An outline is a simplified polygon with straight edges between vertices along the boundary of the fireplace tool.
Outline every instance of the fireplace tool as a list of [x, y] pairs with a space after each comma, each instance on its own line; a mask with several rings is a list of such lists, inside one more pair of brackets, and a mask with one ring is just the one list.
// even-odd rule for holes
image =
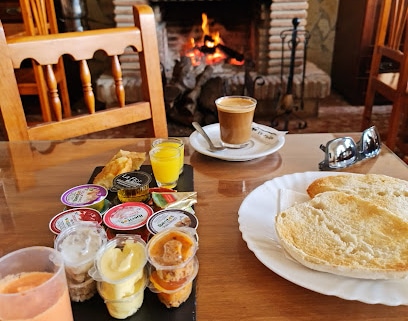
[[[276, 109], [276, 113], [272, 120], [272, 127], [278, 126], [280, 118], [283, 118], [284, 123], [283, 130], [288, 130], [289, 121], [292, 119], [298, 120], [298, 129], [303, 129], [307, 127], [307, 122], [298, 115], [297, 116], [296, 111], [304, 109], [304, 85], [305, 79], [306, 57], [308, 41], [310, 37], [310, 33], [305, 30], [298, 30], [299, 20], [298, 18], [292, 18], [293, 29], [283, 30], [280, 35], [282, 42], [281, 67], [281, 92], [277, 108]], [[296, 52], [298, 45], [302, 40], [304, 44], [303, 52], [301, 90], [300, 95], [300, 106], [295, 106], [295, 96], [293, 93], [293, 84], [296, 60]], [[286, 89], [285, 88], [283, 79], [285, 66], [285, 56], [284, 56], [286, 41], [290, 49], [289, 72], [287, 80]]]

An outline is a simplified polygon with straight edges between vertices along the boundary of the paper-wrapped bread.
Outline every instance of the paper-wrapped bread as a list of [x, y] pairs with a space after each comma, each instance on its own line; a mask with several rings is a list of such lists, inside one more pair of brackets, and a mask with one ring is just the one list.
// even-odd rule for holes
[[101, 185], [109, 189], [112, 188], [113, 180], [117, 175], [135, 170], [138, 170], [145, 160], [146, 156], [145, 152], [134, 152], [121, 150], [116, 154], [114, 155], [112, 159], [108, 162], [99, 174], [97, 174], [93, 181], [94, 185], [95, 184]]

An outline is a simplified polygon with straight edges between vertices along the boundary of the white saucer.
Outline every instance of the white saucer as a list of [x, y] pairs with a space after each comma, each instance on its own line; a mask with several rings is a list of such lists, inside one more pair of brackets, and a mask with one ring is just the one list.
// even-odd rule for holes
[[[251, 160], [269, 155], [279, 150], [284, 145], [286, 132], [280, 132], [273, 128], [263, 125], [254, 123], [251, 140], [248, 145], [240, 149], [226, 149], [214, 152], [208, 150], [208, 145], [204, 138], [196, 131], [191, 134], [189, 138], [191, 146], [198, 152], [205, 155], [227, 161], [246, 161]], [[215, 145], [220, 145], [220, 132], [219, 123], [208, 125], [203, 127], [203, 128]]]

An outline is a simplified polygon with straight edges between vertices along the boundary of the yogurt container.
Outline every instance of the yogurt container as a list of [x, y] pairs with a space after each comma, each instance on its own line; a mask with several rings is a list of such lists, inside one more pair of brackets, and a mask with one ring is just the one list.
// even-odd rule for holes
[[96, 255], [94, 267], [89, 271], [89, 275], [99, 282], [103, 282], [105, 293], [109, 293], [109, 299], [121, 299], [135, 293], [135, 284], [143, 277], [147, 260], [145, 249], [146, 244], [139, 235], [118, 235], [109, 241], [100, 249]]
[[94, 264], [94, 260], [97, 252], [107, 241], [107, 237], [105, 231], [102, 226], [95, 222], [78, 222], [61, 232], [56, 238], [54, 244], [54, 248], [60, 252], [63, 257], [68, 286], [70, 293], [71, 301], [83, 301], [88, 299], [93, 296], [96, 291], [96, 283], [89, 276], [88, 271]]
[[149, 184], [153, 178], [149, 174], [141, 171], [135, 171], [131, 172], [123, 173], [117, 176], [113, 180], [113, 184], [112, 191], [117, 191], [118, 200], [123, 203], [128, 202], [143, 202], [148, 201], [150, 197], [149, 188]]
[[109, 193], [106, 188], [100, 185], [92, 184], [86, 184], [82, 185], [76, 186], [64, 192], [61, 196], [61, 202], [69, 208], [87, 207], [102, 211], [105, 205], [105, 199]]
[[83, 221], [89, 221], [98, 223], [99, 225], [102, 224], [102, 217], [99, 211], [89, 208], [75, 208], [73, 209], [69, 209], [59, 213], [52, 218], [49, 223], [49, 228], [53, 233], [58, 235], [64, 230], [74, 225], [75, 223]]

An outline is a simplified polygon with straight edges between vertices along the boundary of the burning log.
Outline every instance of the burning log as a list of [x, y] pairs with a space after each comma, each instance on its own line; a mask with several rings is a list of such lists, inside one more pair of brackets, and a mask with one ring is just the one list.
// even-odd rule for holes
[[196, 80], [192, 71], [192, 65], [191, 60], [187, 57], [180, 57], [182, 58], [178, 61], [176, 63], [173, 70], [172, 78], [169, 83], [164, 86], [164, 98], [167, 111], [168, 110], [172, 109], [176, 101], [181, 98], [184, 93], [188, 90], [193, 89], [196, 85]]
[[228, 58], [234, 59], [239, 62], [245, 61], [244, 60], [244, 55], [239, 53], [233, 49], [226, 46], [220, 43], [217, 44], [214, 39], [210, 36], [209, 35], [205, 35], [204, 40], [204, 45], [199, 48], [200, 52], [204, 53], [205, 54], [214, 54], [216, 51], [218, 49], [224, 53]]
[[[197, 102], [202, 90], [203, 85], [212, 77], [213, 71], [213, 66], [207, 65], [204, 70], [197, 78], [195, 87], [190, 91], [186, 93], [178, 103], [176, 108], [169, 112], [169, 116], [175, 120], [186, 125], [190, 125], [194, 121], [201, 122], [201, 118], [197, 112], [197, 108], [198, 106]], [[194, 118], [198, 116], [200, 119]]]

